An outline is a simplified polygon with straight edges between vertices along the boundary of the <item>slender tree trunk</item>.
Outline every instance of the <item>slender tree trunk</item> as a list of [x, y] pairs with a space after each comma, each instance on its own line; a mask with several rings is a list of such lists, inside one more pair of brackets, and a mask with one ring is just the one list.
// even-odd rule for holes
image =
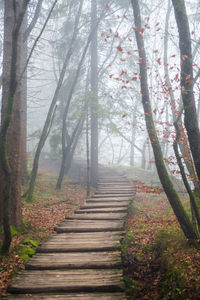
[[88, 107], [88, 103], [87, 101], [86, 108], [86, 151], [87, 167], [87, 183], [86, 196], [89, 197], [90, 195], [90, 155], [89, 138], [89, 114]]
[[197, 175], [200, 181], [200, 132], [198, 126], [198, 122], [196, 109], [193, 88], [193, 68], [192, 64], [193, 62], [192, 58], [191, 41], [190, 31], [189, 26], [187, 14], [184, 0], [172, 0], [173, 5], [177, 24], [179, 33], [179, 45], [180, 49], [181, 69], [181, 93], [184, 107], [185, 115], [184, 122], [187, 132], [190, 146], [196, 170]]
[[[168, 0], [168, 8], [166, 16], [165, 26], [164, 47], [164, 69], [167, 85], [167, 89], [168, 89], [171, 102], [171, 107], [173, 122], [175, 122], [176, 118], [176, 113], [177, 109], [175, 101], [175, 99], [172, 87], [169, 75], [168, 64], [168, 36], [169, 20], [170, 14], [172, 9], [171, 0]], [[184, 132], [182, 121], [180, 120], [178, 124], [181, 135], [181, 137], [178, 141], [181, 153], [189, 173], [193, 179], [194, 185], [196, 189], [196, 190], [200, 190], [200, 186], [198, 178], [197, 178], [192, 159], [191, 154], [187, 140], [187, 138]]]
[[[28, 178], [27, 161], [27, 69], [26, 69], [23, 75], [22, 80], [22, 105], [21, 112], [22, 116], [21, 141], [21, 160], [22, 178], [22, 183], [23, 183], [27, 182]], [[27, 52], [28, 48], [27, 47], [27, 40], [23, 41], [23, 69], [26, 64], [27, 58], [28, 57]], [[23, 28], [23, 32], [25, 32], [27, 27], [27, 11], [24, 17]]]
[[145, 48], [144, 43], [142, 31], [141, 18], [140, 10], [138, 0], [131, 0], [133, 8], [134, 17], [136, 30], [135, 32], [138, 49], [139, 55], [140, 65], [139, 63], [140, 71], [140, 78], [142, 101], [145, 117], [146, 126], [148, 131], [149, 136], [152, 146], [154, 154], [156, 166], [161, 183], [171, 205], [179, 223], [185, 235], [189, 239], [197, 239], [198, 237], [189, 218], [184, 209], [177, 193], [176, 192], [170, 179], [164, 162], [162, 153], [159, 141], [157, 135], [152, 116], [152, 111], [150, 103], [149, 94], [148, 82], [147, 77], [147, 69]]
[[143, 169], [147, 168], [146, 167], [146, 152], [147, 138], [144, 142], [142, 152], [141, 167]]
[[98, 52], [97, 48], [98, 48], [97, 25], [97, 2], [98, 1], [94, 0], [91, 3], [91, 27], [92, 29], [95, 25], [95, 29], [91, 43], [91, 90], [92, 94], [91, 109], [91, 184], [95, 187], [97, 186], [98, 172], [98, 112], [98, 58]]
[[83, 127], [82, 120], [80, 119], [77, 124], [75, 128], [71, 137], [69, 137], [69, 141], [67, 146], [63, 149], [63, 152], [61, 161], [61, 165], [59, 174], [56, 186], [56, 189], [60, 189], [61, 187], [64, 175], [65, 174], [68, 172], [71, 165], [70, 164], [74, 152], [78, 141], [78, 139], [82, 130], [82, 125]]

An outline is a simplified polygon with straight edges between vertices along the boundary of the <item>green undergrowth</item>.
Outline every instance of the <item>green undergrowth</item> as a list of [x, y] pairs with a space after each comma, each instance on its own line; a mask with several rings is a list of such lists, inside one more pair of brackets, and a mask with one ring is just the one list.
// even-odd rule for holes
[[[20, 227], [16, 227], [12, 225], [10, 226], [11, 230], [12, 240], [13, 238], [12, 246], [10, 249], [9, 255], [15, 254], [16, 255], [21, 259], [26, 261], [34, 254], [36, 249], [39, 245], [42, 239], [40, 236], [40, 230], [38, 229], [39, 230], [36, 229], [34, 234], [29, 232], [29, 225], [27, 221], [23, 219], [23, 223]], [[0, 252], [0, 254], [0, 261], [5, 255], [4, 253], [2, 256]], [[1, 226], [0, 231], [0, 233], [3, 233], [3, 230]]]

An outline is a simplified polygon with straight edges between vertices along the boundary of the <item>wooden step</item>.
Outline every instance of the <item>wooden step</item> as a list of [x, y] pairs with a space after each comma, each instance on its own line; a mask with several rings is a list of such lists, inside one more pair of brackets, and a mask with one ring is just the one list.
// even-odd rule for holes
[[107, 213], [105, 212], [110, 213], [108, 212], [112, 213], [116, 213], [127, 212], [128, 208], [127, 206], [122, 206], [118, 207], [108, 207], [92, 208], [84, 209], [84, 208], [75, 211], [75, 214], [79, 214], [92, 213]]
[[110, 190], [112, 189], [101, 189], [103, 190], [98, 190], [94, 193], [97, 194], [117, 194], [119, 195], [124, 194], [124, 195], [133, 193], [135, 191], [131, 190], [121, 190], [117, 191], [116, 189]]
[[89, 220], [121, 220], [125, 218], [127, 214], [126, 212], [118, 213], [113, 212], [99, 213], [93, 213], [89, 212], [89, 213], [84, 212], [83, 214], [75, 214], [71, 216], [68, 216], [67, 219], [73, 219], [84, 220], [82, 219]]
[[26, 293], [65, 292], [115, 292], [124, 290], [123, 276], [122, 271], [117, 269], [111, 270], [104, 269], [100, 270], [87, 269], [85, 270], [80, 269], [78, 270], [29, 270], [25, 271], [20, 274], [9, 284], [8, 288], [8, 292], [13, 293]]
[[104, 197], [102, 198], [91, 198], [86, 201], [86, 204], [95, 203], [103, 203], [101, 204], [107, 203], [111, 203], [116, 202], [114, 203], [119, 203], [123, 204], [123, 202], [126, 206], [128, 204], [133, 200], [129, 198], [131, 197], [112, 197], [108, 198]]
[[62, 233], [52, 236], [36, 250], [38, 252], [48, 253], [53, 252], [75, 252], [98, 251], [113, 251], [117, 249], [120, 245], [120, 240], [123, 236], [123, 231], [119, 232], [95, 232], [95, 235], [93, 232], [81, 233]]
[[106, 198], [110, 198], [115, 197], [124, 199], [122, 198], [130, 198], [134, 196], [134, 193], [125, 194], [121, 194], [115, 193], [116, 194], [112, 193], [114, 194], [99, 194], [95, 193], [93, 197], [94, 198], [102, 198], [102, 199]]
[[31, 258], [26, 265], [26, 270], [43, 270], [47, 269], [51, 270], [60, 269], [106, 269], [121, 268], [121, 254], [119, 251], [111, 252], [106, 252], [85, 252], [63, 253], [38, 253]]
[[98, 293], [77, 293], [55, 294], [47, 294], [49, 295], [39, 294], [15, 295], [8, 295], [2, 299], [15, 300], [64, 300], [123, 300], [127, 299], [125, 293], [121, 292], [115, 293], [117, 292], [111, 293], [105, 293], [102, 292]]
[[93, 205], [93, 203], [82, 205], [80, 208], [84, 210], [85, 209], [103, 208], [108, 208], [127, 207], [128, 205], [127, 206], [125, 202], [124, 204], [117, 202], [109, 202], [109, 201], [106, 203], [102, 203], [104, 204], [98, 203], [94, 203]]
[[107, 221], [95, 220], [66, 220], [58, 226], [54, 228], [55, 231], [59, 233], [64, 232], [98, 232], [115, 231], [119, 231], [123, 230], [123, 222], [121, 221], [105, 220]]

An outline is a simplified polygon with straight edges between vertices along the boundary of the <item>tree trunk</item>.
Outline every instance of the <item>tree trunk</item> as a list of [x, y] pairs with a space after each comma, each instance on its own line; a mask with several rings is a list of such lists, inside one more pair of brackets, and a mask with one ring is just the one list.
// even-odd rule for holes
[[67, 146], [64, 149], [62, 145], [63, 154], [62, 152], [61, 166], [56, 186], [56, 189], [60, 189], [61, 187], [64, 175], [68, 172], [71, 166], [71, 164], [74, 152], [76, 148], [82, 129], [83, 125], [83, 121], [80, 119], [77, 124], [73, 132], [71, 137], [69, 137], [69, 141]]
[[[21, 161], [22, 179], [22, 183], [23, 183], [27, 182], [28, 178], [27, 161], [27, 69], [26, 69], [23, 75], [22, 80], [22, 110], [21, 112], [22, 116], [22, 120], [21, 125], [22, 123], [21, 134]], [[23, 68], [25, 67], [28, 55], [27, 54], [27, 49], [28, 51], [27, 44], [27, 40], [23, 41]], [[23, 34], [26, 30], [27, 26], [27, 12], [24, 17], [23, 28]]]
[[20, 79], [22, 67], [22, 49], [23, 45], [22, 32], [22, 23], [25, 11], [29, 1], [25, 1], [17, 0], [13, 6], [13, 1], [5, 1], [4, 18], [4, 43], [3, 66], [3, 78], [2, 101], [2, 112], [0, 138], [0, 176], [1, 182], [0, 203], [3, 221], [4, 237], [2, 251], [8, 251], [11, 241], [10, 224], [17, 226], [21, 225], [22, 221], [21, 204], [21, 105], [22, 95]]
[[136, 30], [135, 32], [138, 49], [139, 55], [140, 78], [142, 101], [144, 111], [145, 115], [145, 119], [146, 125], [153, 150], [157, 169], [158, 173], [161, 183], [171, 205], [179, 223], [185, 235], [189, 239], [197, 239], [198, 237], [189, 218], [184, 209], [177, 193], [176, 192], [170, 179], [164, 162], [162, 153], [159, 141], [157, 135], [152, 116], [152, 111], [150, 103], [149, 94], [148, 82], [147, 77], [147, 72], [146, 55], [142, 31], [141, 18], [140, 10], [138, 0], [131, 0], [133, 8], [134, 17]]
[[[177, 109], [175, 101], [174, 93], [172, 87], [169, 75], [168, 64], [168, 39], [169, 19], [172, 7], [171, 2], [171, 0], [168, 0], [168, 8], [166, 16], [165, 26], [164, 45], [164, 69], [167, 85], [167, 87], [169, 94], [171, 102], [171, 107], [173, 122], [175, 122], [176, 118], [176, 113]], [[182, 135], [178, 142], [180, 149], [181, 153], [189, 173], [193, 179], [194, 187], [195, 185], [196, 190], [200, 191], [200, 186], [199, 181], [196, 174], [193, 163], [190, 150], [189, 148], [187, 136], [185, 134], [183, 127], [182, 121], [180, 120], [178, 124], [181, 135]]]
[[92, 186], [96, 187], [97, 185], [98, 173], [98, 112], [98, 58], [98, 53], [97, 46], [98, 48], [97, 25], [97, 2], [98, 1], [94, 0], [91, 3], [91, 27], [92, 29], [95, 25], [95, 29], [91, 43], [91, 90], [92, 94], [91, 107], [91, 182]]
[[187, 14], [184, 0], [172, 0], [173, 5], [177, 24], [179, 33], [179, 45], [180, 49], [181, 69], [181, 93], [185, 112], [184, 116], [184, 121], [185, 127], [187, 131], [189, 142], [192, 154], [197, 175], [200, 181], [200, 132], [198, 126], [198, 122], [193, 89], [193, 68], [192, 64], [193, 62], [192, 58], [191, 43], [191, 39], [189, 26]]

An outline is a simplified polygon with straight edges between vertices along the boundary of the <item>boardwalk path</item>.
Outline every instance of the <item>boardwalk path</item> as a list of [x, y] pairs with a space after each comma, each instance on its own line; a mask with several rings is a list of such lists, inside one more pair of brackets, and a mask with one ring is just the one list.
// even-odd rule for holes
[[121, 256], [119, 246], [123, 231], [124, 219], [134, 192], [133, 188], [126, 179], [122, 176], [115, 174], [107, 169], [100, 177], [97, 190], [94, 196], [86, 201], [84, 205], [65, 221], [55, 228], [57, 234], [53, 235], [39, 248], [37, 252], [26, 265], [26, 270], [12, 281], [9, 286], [7, 299], [11, 300], [18, 299], [72, 300], [77, 299], [91, 300], [95, 299], [114, 300], [125, 300], [124, 287], [121, 265]]

